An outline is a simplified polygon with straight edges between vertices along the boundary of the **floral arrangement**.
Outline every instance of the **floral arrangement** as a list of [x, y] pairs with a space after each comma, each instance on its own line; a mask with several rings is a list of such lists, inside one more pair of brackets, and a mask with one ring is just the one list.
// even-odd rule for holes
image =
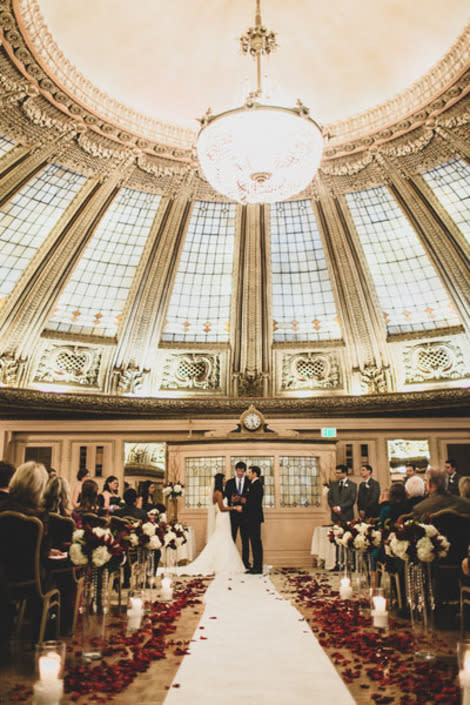
[[159, 524], [159, 530], [162, 542], [164, 548], [175, 550], [187, 542], [188, 530], [181, 524], [176, 522], [169, 524]]
[[409, 520], [402, 524], [396, 523], [392, 531], [385, 542], [385, 550], [387, 555], [409, 561], [415, 563], [420, 562], [424, 562], [428, 563], [446, 556], [450, 547], [450, 544], [446, 537], [440, 534], [436, 527], [431, 524], [424, 524], [413, 520]]
[[184, 495], [184, 484], [177, 482], [175, 483], [171, 482], [163, 488], [162, 493], [164, 497], [168, 497], [172, 499], [179, 497]]
[[161, 519], [161, 521], [166, 522], [166, 515], [165, 513], [161, 513], [157, 508], [153, 508], [147, 512], [147, 515], [150, 520], [156, 523], [158, 523]]
[[151, 550], [159, 550], [162, 546], [162, 542], [159, 533], [159, 524], [149, 521], [144, 523], [139, 521], [130, 525], [129, 529], [129, 533], [126, 538], [130, 546], [134, 548], [145, 548]]
[[343, 547], [363, 552], [371, 550], [381, 545], [382, 537], [381, 529], [377, 529], [375, 525], [364, 522], [354, 521], [346, 522], [345, 526], [334, 525], [329, 533], [329, 538], [331, 542]]
[[121, 536], [117, 537], [110, 528], [96, 527], [92, 527], [87, 524], [82, 528], [75, 530], [72, 537], [72, 542], [69, 549], [69, 555], [72, 562], [78, 566], [88, 566], [94, 568], [105, 568], [113, 570], [122, 564], [125, 558], [125, 546]]

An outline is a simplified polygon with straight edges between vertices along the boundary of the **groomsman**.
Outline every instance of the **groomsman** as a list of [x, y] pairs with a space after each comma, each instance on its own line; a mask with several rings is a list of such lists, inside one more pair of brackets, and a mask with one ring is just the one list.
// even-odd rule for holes
[[263, 548], [261, 538], [261, 525], [264, 520], [262, 505], [264, 492], [260, 477], [261, 471], [258, 466], [252, 466], [248, 468], [248, 478], [250, 481], [250, 488], [247, 496], [243, 513], [246, 515], [247, 524], [253, 559], [253, 567], [245, 572], [253, 574], [261, 574], [263, 569]]
[[379, 508], [380, 486], [378, 482], [372, 478], [373, 468], [368, 464], [363, 464], [360, 469], [360, 473], [363, 480], [359, 485], [357, 505], [359, 517], [362, 519], [379, 517], [380, 512]]
[[[246, 469], [246, 464], [242, 461], [238, 461], [235, 466], [235, 476], [227, 481], [225, 487], [224, 494], [227, 499], [229, 506], [244, 505], [243, 499], [247, 497], [250, 483], [248, 479], [245, 475]], [[249, 539], [246, 512], [230, 511], [231, 530], [233, 540], [235, 543], [239, 529], [242, 543], [242, 560], [246, 569], [250, 569], [249, 556]]]
[[335, 472], [336, 476], [336, 481], [331, 482], [328, 494], [328, 503], [331, 509], [331, 519], [333, 523], [338, 523], [350, 521], [354, 518], [354, 505], [356, 500], [357, 488], [356, 484], [348, 479], [348, 469], [346, 465], [342, 464], [336, 466]]
[[448, 475], [448, 480], [447, 489], [450, 494], [458, 496], [459, 492], [458, 484], [461, 477], [456, 471], [456, 462], [451, 458], [446, 460], [444, 467]]

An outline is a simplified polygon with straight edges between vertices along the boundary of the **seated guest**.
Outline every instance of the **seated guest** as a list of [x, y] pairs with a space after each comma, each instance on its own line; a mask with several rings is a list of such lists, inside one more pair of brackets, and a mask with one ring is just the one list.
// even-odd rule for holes
[[88, 479], [83, 482], [79, 506], [73, 510], [72, 515], [73, 518], [77, 523], [81, 523], [81, 516], [85, 513], [94, 513], [98, 515], [99, 510], [98, 497], [98, 485], [94, 480]]
[[380, 486], [378, 482], [372, 478], [372, 466], [368, 464], [363, 464], [360, 469], [360, 473], [363, 480], [359, 486], [357, 504], [358, 511], [360, 519], [371, 518], [377, 518], [379, 515], [379, 506]]
[[116, 476], [110, 475], [106, 480], [101, 495], [104, 500], [104, 510], [112, 511], [120, 505], [121, 499], [118, 493], [119, 487], [119, 481]]
[[77, 473], [77, 481], [73, 489], [72, 500], [73, 508], [78, 507], [80, 500], [80, 496], [82, 488], [82, 485], [85, 480], [90, 478], [90, 474], [87, 468], [81, 468]]
[[399, 518], [401, 516], [410, 512], [411, 506], [407, 498], [405, 488], [402, 482], [393, 483], [388, 492], [388, 499], [385, 498], [380, 507], [379, 523], [382, 527], [387, 520], [390, 525], [393, 525]]
[[459, 481], [461, 477], [456, 470], [456, 461], [452, 458], [450, 458], [445, 461], [444, 468], [448, 476], [448, 480], [447, 489], [449, 493], [458, 496], [459, 494]]
[[136, 506], [137, 498], [137, 492], [131, 488], [124, 491], [124, 498], [125, 506], [116, 510], [113, 514], [113, 516], [122, 517], [131, 517], [145, 522], [147, 519], [147, 512], [141, 509]]
[[425, 496], [426, 492], [426, 486], [425, 482], [422, 478], [417, 475], [413, 475], [407, 479], [404, 485], [410, 508], [410, 512], [415, 505], [423, 500]]
[[470, 499], [470, 476], [464, 476], [460, 478], [459, 483], [459, 493], [460, 497], [462, 497]]
[[51, 512], [59, 514], [63, 516], [71, 516], [72, 512], [72, 503], [70, 486], [68, 482], [65, 478], [58, 476], [53, 476], [49, 481], [46, 487], [44, 494], [43, 502], [45, 510], [49, 513]]
[[142, 501], [140, 507], [146, 512], [150, 511], [155, 507], [153, 497], [155, 490], [155, 483], [149, 480], [143, 482], [141, 487], [139, 500], [140, 498]]
[[465, 576], [470, 576], [470, 544], [468, 547], [468, 556], [462, 562], [462, 570]]
[[9, 483], [15, 471], [14, 466], [4, 461], [0, 461], [0, 507], [8, 499], [9, 487]]
[[429, 496], [414, 506], [413, 511], [413, 518], [420, 520], [424, 519], [431, 514], [448, 507], [455, 507], [457, 499], [455, 496], [447, 491], [447, 472], [438, 468], [428, 468], [425, 474], [426, 486]]

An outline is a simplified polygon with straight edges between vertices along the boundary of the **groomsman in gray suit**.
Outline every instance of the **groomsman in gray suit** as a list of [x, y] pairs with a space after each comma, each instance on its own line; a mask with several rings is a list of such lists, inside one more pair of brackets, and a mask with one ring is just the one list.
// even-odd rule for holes
[[348, 479], [348, 469], [346, 465], [342, 464], [336, 466], [335, 472], [337, 480], [330, 484], [328, 495], [328, 503], [331, 509], [331, 519], [333, 523], [340, 523], [350, 521], [354, 518], [354, 505], [356, 501], [357, 485]]

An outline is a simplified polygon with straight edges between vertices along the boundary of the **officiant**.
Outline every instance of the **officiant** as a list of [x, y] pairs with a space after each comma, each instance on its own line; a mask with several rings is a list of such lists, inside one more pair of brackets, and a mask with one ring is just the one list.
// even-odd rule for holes
[[[235, 466], [235, 476], [230, 479], [226, 482], [224, 493], [229, 506], [243, 505], [246, 501], [246, 497], [248, 493], [249, 481], [246, 475], [246, 464], [242, 461], [238, 461]], [[245, 512], [230, 512], [231, 529], [233, 541], [236, 542], [238, 531], [240, 531], [242, 546], [242, 560], [246, 569], [250, 569], [249, 556], [249, 538]]]

